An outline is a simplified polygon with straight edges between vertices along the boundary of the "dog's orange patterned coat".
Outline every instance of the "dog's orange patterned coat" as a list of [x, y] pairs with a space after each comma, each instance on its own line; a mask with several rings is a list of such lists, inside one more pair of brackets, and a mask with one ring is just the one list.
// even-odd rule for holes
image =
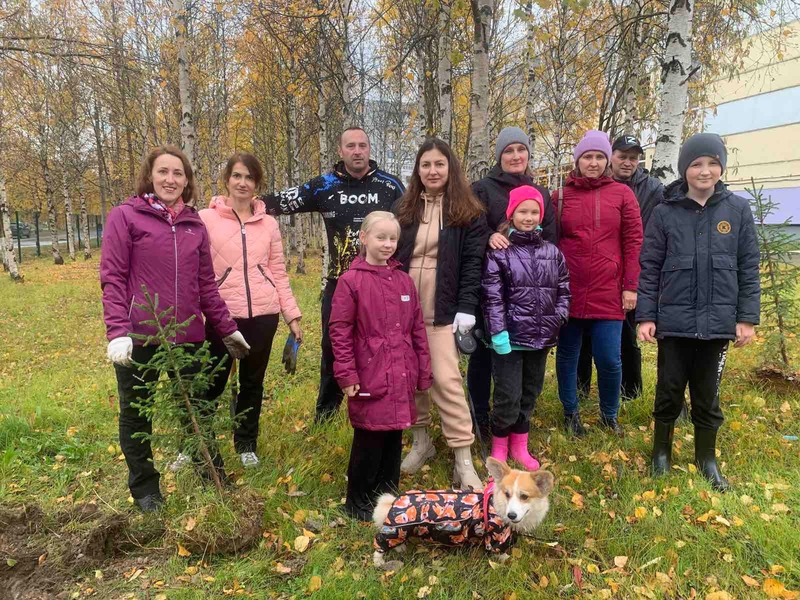
[[404, 543], [409, 535], [448, 546], [475, 545], [484, 544], [487, 551], [502, 553], [514, 543], [513, 530], [504, 524], [500, 516], [495, 512], [491, 495], [487, 504], [488, 514], [484, 515], [484, 491], [437, 490], [429, 491], [412, 490], [396, 498], [381, 528], [375, 537], [374, 546], [376, 550], [385, 552]]

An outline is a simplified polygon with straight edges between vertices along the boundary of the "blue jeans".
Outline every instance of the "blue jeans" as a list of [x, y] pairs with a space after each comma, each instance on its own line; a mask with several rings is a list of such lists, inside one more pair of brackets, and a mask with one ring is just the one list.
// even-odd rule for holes
[[578, 319], [571, 319], [561, 328], [556, 356], [556, 368], [560, 400], [563, 404], [565, 416], [578, 413], [577, 379], [578, 365], [584, 331], [588, 330], [591, 336], [592, 353], [597, 369], [601, 416], [608, 418], [616, 418], [620, 402], [621, 368], [620, 348], [621, 342], [622, 321]]

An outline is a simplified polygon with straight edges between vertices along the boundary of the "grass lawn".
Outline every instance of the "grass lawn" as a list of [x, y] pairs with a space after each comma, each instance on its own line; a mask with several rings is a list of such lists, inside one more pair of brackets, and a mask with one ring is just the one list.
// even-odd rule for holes
[[[627, 436], [620, 440], [591, 427], [589, 437], [578, 442], [562, 435], [552, 356], [544, 391], [535, 411], [531, 437], [534, 451], [557, 478], [549, 515], [533, 537], [521, 539], [504, 565], [479, 550], [452, 552], [418, 545], [401, 557], [405, 565], [394, 573], [371, 567], [371, 527], [340, 518], [351, 432], [345, 410], [330, 425], [312, 426], [318, 370], [319, 324], [319, 260], [311, 260], [308, 275], [294, 277], [294, 289], [303, 310], [306, 339], [295, 376], [285, 375], [279, 357], [288, 329], [281, 325], [268, 372], [259, 443], [260, 469], [242, 471], [228, 432], [221, 432], [226, 461], [236, 480], [231, 503], [263, 501], [258, 544], [243, 553], [210, 555], [188, 545], [192, 530], [212, 530], [237, 541], [235, 511], [215, 501], [213, 491], [191, 472], [169, 475], [164, 467], [174, 456], [172, 448], [155, 454], [168, 504], [160, 517], [143, 517], [132, 508], [126, 486], [126, 469], [118, 447], [116, 388], [112, 367], [106, 360], [98, 275], [98, 259], [55, 267], [46, 259], [23, 263], [24, 285], [0, 278], [0, 598], [75, 597], [172, 599], [240, 597], [267, 598], [546, 598], [587, 596], [605, 598], [725, 598], [794, 597], [790, 590], [800, 590], [800, 442], [783, 438], [799, 434], [800, 391], [778, 392], [754, 375], [759, 346], [730, 351], [721, 398], [727, 420], [720, 434], [721, 462], [734, 491], [720, 496], [693, 470], [693, 427], [683, 423], [676, 429], [675, 468], [669, 477], [655, 481], [649, 476], [650, 416], [655, 379], [655, 346], [645, 348], [645, 395], [620, 409]], [[437, 427], [434, 432], [438, 453], [426, 470], [401, 482], [403, 489], [448, 487], [453, 460]], [[593, 426], [599, 417], [596, 402], [583, 404], [584, 421]], [[124, 525], [125, 535], [86, 538], [99, 528], [117, 532]], [[46, 597], [42, 577], [52, 580]], [[80, 539], [81, 553], [68, 553]], [[28, 527], [25, 537], [11, 537]]]

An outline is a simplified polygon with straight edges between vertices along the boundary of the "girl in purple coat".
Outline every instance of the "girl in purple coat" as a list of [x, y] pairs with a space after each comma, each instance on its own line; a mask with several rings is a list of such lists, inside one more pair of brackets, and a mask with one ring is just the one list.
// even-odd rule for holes
[[392, 259], [400, 233], [400, 224], [391, 212], [374, 211], [365, 218], [360, 229], [361, 256], [355, 259], [347, 272], [340, 277], [333, 299], [329, 329], [334, 355], [334, 376], [348, 399], [348, 411], [354, 434], [349, 463], [347, 496], [344, 510], [349, 516], [364, 521], [371, 521], [374, 502], [381, 493], [396, 492], [399, 483], [402, 445], [402, 431], [416, 422], [415, 391], [428, 389], [432, 383], [430, 355], [419, 298], [413, 281], [409, 275], [399, 269], [400, 263]]
[[568, 269], [565, 259], [557, 247], [543, 239], [539, 225], [543, 209], [543, 196], [533, 186], [521, 186], [511, 191], [506, 215], [508, 219], [499, 229], [512, 243], [508, 248], [488, 250], [485, 259], [482, 279], [483, 305], [487, 333], [491, 336], [493, 351], [494, 401], [491, 424], [493, 439], [491, 456], [505, 462], [509, 454], [527, 470], [537, 470], [540, 464], [528, 452], [528, 436], [531, 413], [542, 390], [549, 348], [556, 345], [560, 328], [568, 320], [570, 298]]

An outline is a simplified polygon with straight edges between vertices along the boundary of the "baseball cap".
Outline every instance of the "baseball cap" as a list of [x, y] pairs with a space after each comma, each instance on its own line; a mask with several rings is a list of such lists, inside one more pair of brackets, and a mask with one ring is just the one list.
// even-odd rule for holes
[[624, 134], [616, 139], [613, 143], [612, 147], [612, 151], [618, 150], [625, 151], [635, 148], [638, 148], [639, 152], [643, 154], [643, 149], [639, 140], [639, 139], [632, 135]]

